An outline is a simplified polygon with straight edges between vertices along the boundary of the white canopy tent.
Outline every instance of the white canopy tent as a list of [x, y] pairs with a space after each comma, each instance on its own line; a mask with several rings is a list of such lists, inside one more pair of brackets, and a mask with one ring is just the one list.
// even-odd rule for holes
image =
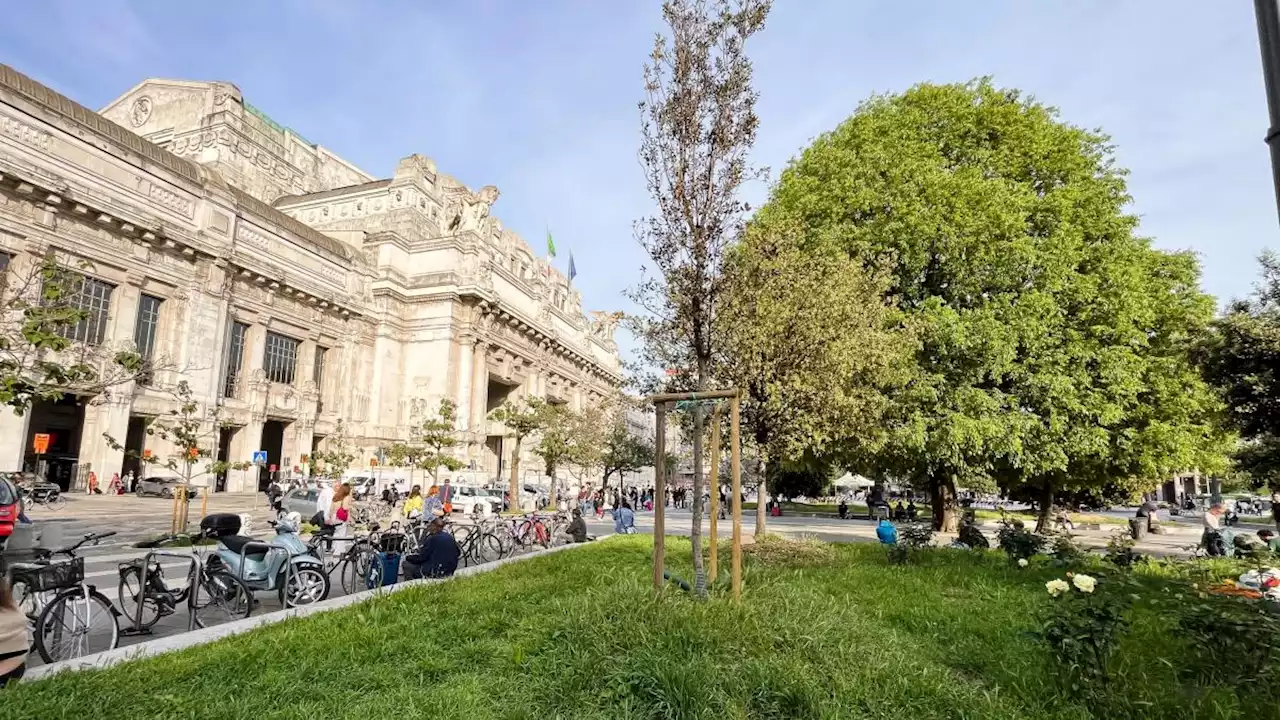
[[847, 472], [832, 483], [837, 490], [864, 489], [874, 486], [875, 482], [861, 475], [855, 475]]

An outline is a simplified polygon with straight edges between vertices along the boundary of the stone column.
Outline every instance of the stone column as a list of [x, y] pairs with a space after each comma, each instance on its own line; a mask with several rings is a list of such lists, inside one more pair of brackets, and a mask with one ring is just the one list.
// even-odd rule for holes
[[487, 422], [487, 389], [489, 376], [487, 362], [488, 349], [487, 344], [482, 341], [476, 343], [472, 356], [471, 403], [471, 429], [476, 432], [485, 433]]
[[[239, 429], [232, 437], [229, 457], [231, 462], [248, 462], [252, 460], [253, 452], [260, 449], [263, 428], [265, 421], [265, 415], [251, 412], [249, 424]], [[256, 468], [242, 472], [234, 471], [228, 474], [227, 492], [256, 492], [258, 472]]]
[[464, 339], [460, 346], [456, 373], [457, 381], [456, 393], [452, 398], [457, 406], [457, 419], [460, 428], [467, 429], [472, 428], [472, 404], [474, 372], [473, 365], [475, 343], [469, 339]]
[[29, 430], [30, 410], [20, 416], [6, 408], [0, 408], [0, 468], [12, 470], [18, 470], [22, 469], [28, 447], [27, 442]]

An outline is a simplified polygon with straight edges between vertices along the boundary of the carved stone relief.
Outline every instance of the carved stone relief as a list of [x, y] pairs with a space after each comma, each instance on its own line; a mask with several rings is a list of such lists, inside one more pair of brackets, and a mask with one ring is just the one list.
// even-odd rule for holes
[[149, 96], [141, 96], [136, 99], [131, 106], [129, 112], [129, 122], [132, 127], [137, 128], [145, 124], [151, 116], [153, 109], [153, 103]]

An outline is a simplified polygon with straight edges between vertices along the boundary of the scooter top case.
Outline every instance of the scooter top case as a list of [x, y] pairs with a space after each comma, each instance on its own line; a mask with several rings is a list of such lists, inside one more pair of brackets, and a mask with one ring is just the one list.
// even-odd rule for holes
[[202, 519], [200, 525], [202, 533], [208, 537], [221, 538], [237, 535], [243, 525], [239, 515], [230, 513], [218, 513], [209, 515]]

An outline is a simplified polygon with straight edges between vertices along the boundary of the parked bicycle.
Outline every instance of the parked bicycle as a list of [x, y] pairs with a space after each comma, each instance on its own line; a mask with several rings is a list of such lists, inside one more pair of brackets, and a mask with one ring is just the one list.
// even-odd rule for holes
[[[345, 594], [382, 586], [384, 582], [382, 564], [379, 552], [383, 535], [376, 523], [372, 523], [369, 533], [346, 538], [334, 538], [332, 526], [323, 526], [312, 535], [308, 547], [314, 555], [324, 561], [327, 574], [331, 576], [336, 569]], [[332, 547], [335, 542], [350, 543], [336, 558], [332, 558]]]
[[[195, 560], [188, 569], [185, 586], [170, 587], [164, 577], [163, 569], [158, 560], [152, 560], [144, 582], [143, 573], [144, 557], [120, 564], [118, 593], [124, 617], [133, 625], [140, 628], [150, 628], [163, 617], [174, 613], [184, 601], [196, 626], [203, 628], [220, 623], [249, 617], [253, 607], [253, 596], [247, 585], [233, 574], [221, 568], [211, 568], [206, 554], [194, 543], [192, 547]], [[204, 539], [204, 535], [195, 536], [170, 535], [144, 545], [148, 547], [164, 547], [179, 542], [198, 542]]]
[[[55, 551], [35, 549], [36, 559], [33, 563], [15, 563], [11, 566], [10, 575], [14, 598], [32, 621], [35, 648], [45, 663], [51, 663], [113, 649], [117, 646], [119, 638], [118, 609], [92, 585], [85, 582], [84, 560], [75, 553], [86, 544], [96, 544], [103, 539], [116, 535], [115, 531], [101, 533], [89, 533], [74, 545]], [[65, 562], [52, 562], [55, 555], [67, 555], [70, 559]]]

